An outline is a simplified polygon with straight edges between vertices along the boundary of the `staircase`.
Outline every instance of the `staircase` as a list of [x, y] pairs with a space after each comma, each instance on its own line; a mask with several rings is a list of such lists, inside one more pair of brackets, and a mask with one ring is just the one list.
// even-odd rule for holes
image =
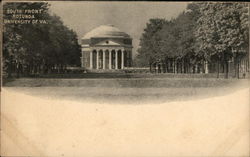
[[120, 69], [89, 69], [85, 71], [87, 71], [87, 73], [125, 73], [124, 70]]

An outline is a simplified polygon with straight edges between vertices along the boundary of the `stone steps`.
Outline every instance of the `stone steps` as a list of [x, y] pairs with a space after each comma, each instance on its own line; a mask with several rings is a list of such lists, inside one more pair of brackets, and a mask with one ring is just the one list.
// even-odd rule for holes
[[118, 69], [88, 69], [87, 72], [90, 73], [124, 73], [124, 70]]

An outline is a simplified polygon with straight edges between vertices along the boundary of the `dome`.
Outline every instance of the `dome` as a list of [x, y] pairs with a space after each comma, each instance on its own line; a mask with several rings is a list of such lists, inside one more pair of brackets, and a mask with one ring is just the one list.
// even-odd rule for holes
[[124, 32], [123, 32], [117, 28], [112, 25], [102, 25], [92, 30], [85, 35], [82, 39], [88, 39], [93, 38], [104, 37], [121, 38], [129, 38], [130, 36]]

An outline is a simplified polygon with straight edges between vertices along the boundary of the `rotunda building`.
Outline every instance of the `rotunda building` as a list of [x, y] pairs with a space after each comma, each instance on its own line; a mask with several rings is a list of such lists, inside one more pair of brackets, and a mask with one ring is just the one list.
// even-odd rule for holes
[[87, 33], [81, 40], [82, 43], [81, 66], [87, 69], [123, 69], [127, 67], [131, 67], [132, 61], [132, 39], [129, 35], [124, 32], [121, 31], [117, 28], [112, 25], [102, 25], [98, 27]]

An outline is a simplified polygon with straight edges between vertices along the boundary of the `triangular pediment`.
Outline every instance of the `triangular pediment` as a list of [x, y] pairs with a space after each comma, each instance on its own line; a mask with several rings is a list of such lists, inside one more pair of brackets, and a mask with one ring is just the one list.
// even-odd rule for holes
[[110, 46], [120, 46], [121, 44], [117, 42], [110, 40], [104, 40], [94, 45], [103, 46], [107, 45]]

